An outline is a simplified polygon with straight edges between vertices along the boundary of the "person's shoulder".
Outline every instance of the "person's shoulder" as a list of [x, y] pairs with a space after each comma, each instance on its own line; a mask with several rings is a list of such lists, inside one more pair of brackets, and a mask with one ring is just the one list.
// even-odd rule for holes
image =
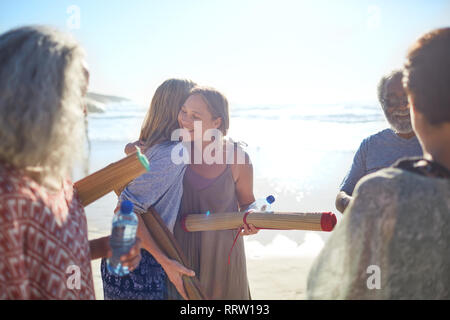
[[346, 210], [345, 216], [349, 219], [352, 230], [356, 230], [369, 221], [373, 222], [378, 220], [382, 216], [386, 217], [396, 213], [391, 209], [397, 206], [397, 199], [402, 191], [398, 186], [397, 180], [404, 174], [403, 170], [395, 168], [386, 168], [367, 175], [359, 180], [354, 189], [353, 198]]
[[186, 167], [186, 156], [188, 153], [184, 145], [180, 142], [167, 141], [155, 145], [146, 150], [145, 154], [149, 161], [150, 169], [147, 173], [153, 176], [156, 174], [160, 174], [163, 172], [173, 171], [173, 174], [176, 175], [183, 171]]
[[392, 196], [397, 192], [396, 188], [393, 188], [400, 176], [404, 174], [403, 170], [398, 169], [389, 167], [389, 168], [382, 169], [375, 172], [367, 175], [361, 178], [358, 182], [355, 187], [354, 193], [354, 197], [378, 197], [386, 193]]
[[404, 179], [406, 177], [410, 177], [410, 173], [402, 169], [394, 167], [388, 167], [379, 170], [373, 173], [367, 175], [362, 178], [359, 182], [360, 187], [362, 186], [366, 187], [367, 186], [372, 186], [384, 185], [394, 183]]
[[30, 178], [24, 175], [21, 171], [8, 166], [0, 166], [0, 196], [4, 199], [9, 197], [18, 198], [25, 200], [36, 201], [40, 194], [39, 190], [44, 188], [40, 186]]
[[28, 223], [42, 218], [42, 215], [32, 213], [42, 212], [47, 206], [49, 198], [44, 187], [25, 175], [20, 170], [11, 170], [3, 168], [0, 171], [0, 225], [6, 226], [10, 224], [3, 224], [2, 221], [17, 221], [13, 223]]
[[387, 139], [391, 139], [395, 134], [393, 130], [389, 128], [387, 128], [373, 134], [369, 136], [365, 139], [367, 143], [374, 143], [378, 141]]
[[396, 198], [402, 195], [409, 194], [413, 194], [416, 187], [424, 182], [423, 180], [427, 178], [400, 168], [392, 166], [387, 168], [382, 169], [367, 175], [360, 179], [355, 188], [355, 196], [363, 197], [386, 198]]
[[170, 150], [177, 144], [181, 142], [167, 141], [163, 141], [152, 146], [145, 151], [145, 154], [152, 154], [159, 151]]
[[165, 160], [170, 159], [173, 150], [176, 146], [180, 146], [181, 142], [168, 141], [164, 141], [164, 142], [159, 143], [152, 146], [146, 150], [145, 150], [144, 154], [146, 155], [149, 160]]
[[367, 148], [372, 144], [376, 143], [381, 140], [384, 139], [390, 135], [391, 135], [390, 131], [393, 131], [390, 129], [386, 129], [379, 131], [371, 135], [370, 135], [363, 139], [359, 147], [360, 150], [366, 148]]
[[227, 161], [228, 164], [231, 158], [232, 160], [232, 164], [235, 165], [251, 165], [251, 162], [250, 157], [246, 151], [245, 152], [245, 148], [248, 146], [243, 142], [235, 142], [231, 139], [228, 139], [224, 141], [224, 142]]

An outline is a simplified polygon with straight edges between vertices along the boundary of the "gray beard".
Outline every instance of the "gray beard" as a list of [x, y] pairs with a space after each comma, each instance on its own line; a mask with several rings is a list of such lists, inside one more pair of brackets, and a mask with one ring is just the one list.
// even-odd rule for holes
[[403, 134], [407, 134], [412, 132], [413, 131], [412, 124], [410, 118], [406, 120], [400, 120], [395, 116], [394, 115], [385, 113], [387, 120], [391, 126], [391, 127], [395, 132]]

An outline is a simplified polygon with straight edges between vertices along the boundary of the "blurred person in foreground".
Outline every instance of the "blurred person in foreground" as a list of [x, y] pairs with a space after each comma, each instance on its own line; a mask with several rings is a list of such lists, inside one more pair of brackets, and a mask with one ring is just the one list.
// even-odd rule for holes
[[359, 148], [354, 157], [352, 165], [350, 170], [342, 182], [337, 196], [335, 206], [342, 214], [352, 199], [353, 192], [356, 184], [363, 176], [367, 175], [383, 168], [389, 167], [401, 158], [408, 157], [422, 156], [422, 151], [419, 142], [412, 128], [410, 116], [410, 110], [406, 93], [402, 84], [402, 70], [395, 70], [382, 78], [378, 85], [378, 98], [384, 112], [386, 118], [391, 127], [370, 136], [363, 140]]
[[[83, 51], [72, 37], [47, 27], [21, 27], [0, 35], [0, 299], [95, 299], [91, 259], [110, 256], [109, 237], [88, 241], [88, 232], [85, 212], [69, 179], [74, 161], [82, 151], [83, 135], [83, 99], [88, 88], [89, 74], [85, 64]], [[128, 255], [122, 256], [123, 264], [134, 270], [140, 260], [139, 239]]]
[[400, 160], [393, 166], [363, 178], [356, 186], [354, 199], [350, 204], [342, 221], [336, 228], [319, 256], [314, 263], [308, 278], [308, 298], [313, 299], [450, 299], [450, 27], [431, 31], [418, 39], [409, 50], [404, 67], [403, 83], [410, 103], [412, 124], [423, 150], [423, 158]]

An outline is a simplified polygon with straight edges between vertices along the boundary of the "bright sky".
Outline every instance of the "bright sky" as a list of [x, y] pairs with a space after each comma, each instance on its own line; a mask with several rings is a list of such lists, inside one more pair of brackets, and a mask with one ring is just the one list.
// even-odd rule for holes
[[25, 24], [48, 24], [73, 33], [87, 51], [87, 60], [91, 70], [91, 91], [125, 96], [147, 105], [158, 85], [167, 78], [176, 77], [190, 78], [200, 84], [213, 86], [225, 93], [233, 104], [260, 105], [375, 101], [377, 82], [382, 74], [401, 65], [408, 46], [422, 33], [437, 27], [450, 26], [450, 1], [432, 0], [428, 1], [404, 0], [391, 1], [361, 0], [348, 1], [303, 0], [222, 0], [132, 0], [128, 1], [94, 0], [16, 0], [12, 1], [0, 0], [0, 32]]

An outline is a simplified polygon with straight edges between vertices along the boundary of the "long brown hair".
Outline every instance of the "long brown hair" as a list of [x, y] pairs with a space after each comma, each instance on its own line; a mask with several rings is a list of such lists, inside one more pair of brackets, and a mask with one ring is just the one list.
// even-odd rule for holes
[[144, 143], [145, 150], [156, 144], [166, 141], [170, 141], [172, 132], [179, 127], [178, 121], [177, 119], [180, 108], [189, 95], [191, 89], [196, 85], [193, 81], [185, 79], [168, 79], [161, 84], [157, 89], [153, 97], [148, 111], [142, 124], [140, 136], [140, 141]]

